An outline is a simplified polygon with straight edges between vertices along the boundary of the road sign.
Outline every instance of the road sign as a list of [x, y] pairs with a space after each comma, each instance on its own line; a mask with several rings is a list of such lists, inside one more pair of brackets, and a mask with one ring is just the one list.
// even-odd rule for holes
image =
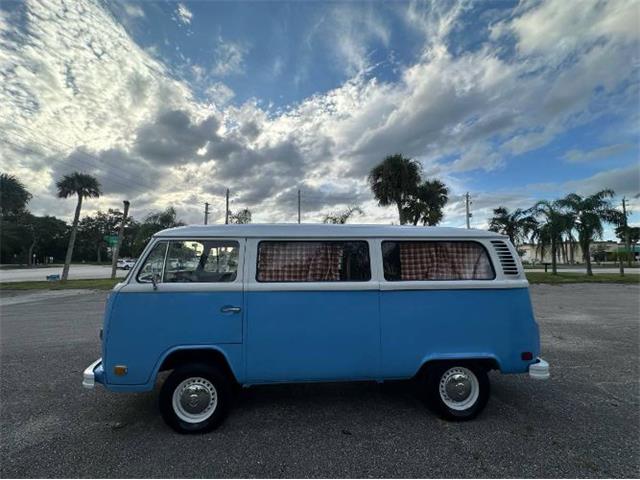
[[118, 237], [117, 235], [105, 235], [103, 238], [104, 240], [108, 245], [113, 247], [113, 246], [117, 245]]

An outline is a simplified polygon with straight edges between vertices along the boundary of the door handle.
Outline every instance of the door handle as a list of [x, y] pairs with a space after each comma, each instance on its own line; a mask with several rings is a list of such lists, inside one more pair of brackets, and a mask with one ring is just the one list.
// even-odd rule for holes
[[224, 306], [219, 310], [223, 313], [240, 313], [241, 311], [241, 307], [233, 306]]

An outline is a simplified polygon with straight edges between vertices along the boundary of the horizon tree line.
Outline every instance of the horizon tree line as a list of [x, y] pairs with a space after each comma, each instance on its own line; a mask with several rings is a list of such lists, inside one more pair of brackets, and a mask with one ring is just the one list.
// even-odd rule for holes
[[[93, 176], [77, 171], [60, 178], [56, 183], [58, 198], [78, 197], [71, 226], [52, 216], [36, 217], [28, 211], [27, 206], [32, 196], [15, 176], [4, 173], [0, 174], [0, 212], [2, 216], [2, 233], [3, 249], [24, 250], [24, 237], [29, 238], [26, 264], [31, 264], [34, 250], [47, 244], [55, 244], [59, 252], [62, 238], [68, 235], [62, 279], [66, 281], [77, 238], [80, 233], [80, 247], [86, 258], [86, 250], [94, 248], [97, 262], [101, 262], [102, 253], [106, 251], [104, 236], [115, 232], [122, 222], [123, 214], [116, 208], [80, 219], [83, 201], [88, 198], [99, 198], [102, 193], [100, 182]], [[488, 229], [505, 234], [516, 246], [528, 239], [537, 244], [543, 258], [546, 250], [550, 250], [552, 261], [552, 272], [556, 274], [559, 249], [565, 259], [573, 263], [575, 246], [580, 244], [587, 267], [587, 274], [592, 275], [590, 254], [585, 255], [594, 240], [602, 237], [604, 223], [617, 224], [616, 233], [620, 238], [637, 236], [638, 227], [627, 227], [625, 215], [612, 206], [613, 190], [606, 189], [584, 198], [574, 192], [556, 201], [541, 200], [530, 208], [510, 211], [502, 206], [495, 208]], [[438, 179], [423, 179], [421, 165], [416, 161], [399, 154], [388, 155], [370, 171], [367, 180], [374, 196], [380, 206], [393, 206], [397, 209], [399, 224], [434, 226], [442, 221], [449, 194], [449, 188]], [[125, 234], [121, 255], [138, 256], [152, 235], [163, 229], [183, 225], [172, 206], [163, 211], [150, 213], [139, 223], [129, 216], [124, 226]], [[351, 205], [342, 211], [327, 213], [322, 223], [345, 224], [356, 214], [363, 215], [363, 210], [358, 205]], [[229, 223], [252, 223], [252, 213], [247, 207], [229, 215]], [[6, 262], [7, 256], [5, 251], [2, 257]]]

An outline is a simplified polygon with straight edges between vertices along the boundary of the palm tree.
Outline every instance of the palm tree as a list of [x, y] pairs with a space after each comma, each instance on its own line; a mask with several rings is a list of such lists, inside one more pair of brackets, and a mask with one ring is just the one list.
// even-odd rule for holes
[[404, 210], [404, 218], [415, 225], [420, 222], [424, 225], [435, 226], [443, 219], [443, 209], [447, 202], [449, 190], [444, 183], [436, 179], [425, 181], [417, 187], [415, 194], [409, 196], [407, 200], [407, 204]]
[[229, 219], [230, 223], [234, 224], [247, 224], [251, 223], [252, 219], [252, 214], [249, 208], [244, 208], [234, 213], [230, 211]]
[[371, 189], [380, 206], [386, 206], [395, 204], [398, 210], [400, 224], [406, 223], [406, 219], [404, 213], [404, 208], [409, 196], [416, 193], [420, 180], [420, 165], [415, 161], [405, 157], [400, 154], [394, 154], [385, 158], [381, 163], [372, 169], [368, 176], [368, 180]]
[[531, 233], [535, 231], [538, 222], [534, 216], [529, 212], [518, 208], [510, 212], [506, 208], [501, 206], [493, 210], [494, 215], [490, 220], [489, 230], [507, 235], [512, 243], [517, 246], [527, 239]]
[[176, 210], [172, 207], [168, 207], [163, 211], [155, 212], [151, 213], [145, 217], [144, 224], [152, 224], [158, 227], [159, 231], [163, 229], [171, 228], [184, 225], [184, 223], [177, 219], [177, 214]]
[[361, 215], [364, 213], [360, 207], [355, 205], [349, 207], [343, 211], [330, 213], [324, 216], [323, 223], [328, 224], [346, 224], [351, 217], [356, 213]]
[[562, 233], [566, 230], [567, 218], [558, 202], [550, 202], [545, 200], [538, 202], [530, 209], [526, 213], [531, 215], [535, 218], [541, 218], [541, 221], [537, 223], [537, 227], [532, 231], [532, 241], [537, 242], [542, 253], [541, 258], [544, 258], [544, 251], [546, 247], [550, 247], [551, 251], [552, 274], [557, 275], [557, 260], [558, 246], [562, 241]]
[[13, 175], [2, 173], [0, 175], [0, 212], [3, 218], [5, 218], [10, 215], [15, 215], [24, 210], [27, 204], [32, 197], [20, 180]]
[[96, 178], [88, 174], [76, 172], [62, 177], [56, 184], [59, 198], [67, 198], [76, 194], [78, 199], [67, 250], [62, 276], [62, 281], [67, 280], [70, 265], [72, 258], [82, 204], [84, 198], [98, 198], [101, 193], [100, 184]]
[[586, 264], [588, 277], [593, 275], [591, 264], [590, 246], [594, 239], [602, 237], [603, 231], [603, 222], [613, 223], [618, 225], [623, 224], [622, 213], [614, 209], [610, 200], [615, 195], [612, 189], [606, 189], [585, 197], [572, 193], [558, 201], [558, 205], [567, 209], [569, 214], [575, 218], [575, 229], [578, 234], [578, 241], [581, 247]]
[[178, 219], [176, 210], [172, 207], [168, 207], [164, 211], [154, 212], [146, 216], [143, 223], [138, 226], [136, 233], [131, 246], [133, 255], [137, 255], [141, 253], [145, 246], [154, 234], [162, 230], [185, 225], [182, 221]]

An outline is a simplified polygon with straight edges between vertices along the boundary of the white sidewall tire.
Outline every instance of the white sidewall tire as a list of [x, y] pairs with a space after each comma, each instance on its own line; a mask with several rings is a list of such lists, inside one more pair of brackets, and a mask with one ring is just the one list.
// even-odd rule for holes
[[[425, 391], [427, 404], [433, 412], [447, 420], [458, 421], [471, 420], [484, 410], [490, 395], [490, 384], [486, 368], [469, 361], [438, 362], [428, 366], [426, 372], [426, 378], [423, 384]], [[453, 403], [445, 400], [441, 394], [441, 381], [447, 372], [457, 368], [467, 370], [473, 373], [472, 392], [467, 402]]]

